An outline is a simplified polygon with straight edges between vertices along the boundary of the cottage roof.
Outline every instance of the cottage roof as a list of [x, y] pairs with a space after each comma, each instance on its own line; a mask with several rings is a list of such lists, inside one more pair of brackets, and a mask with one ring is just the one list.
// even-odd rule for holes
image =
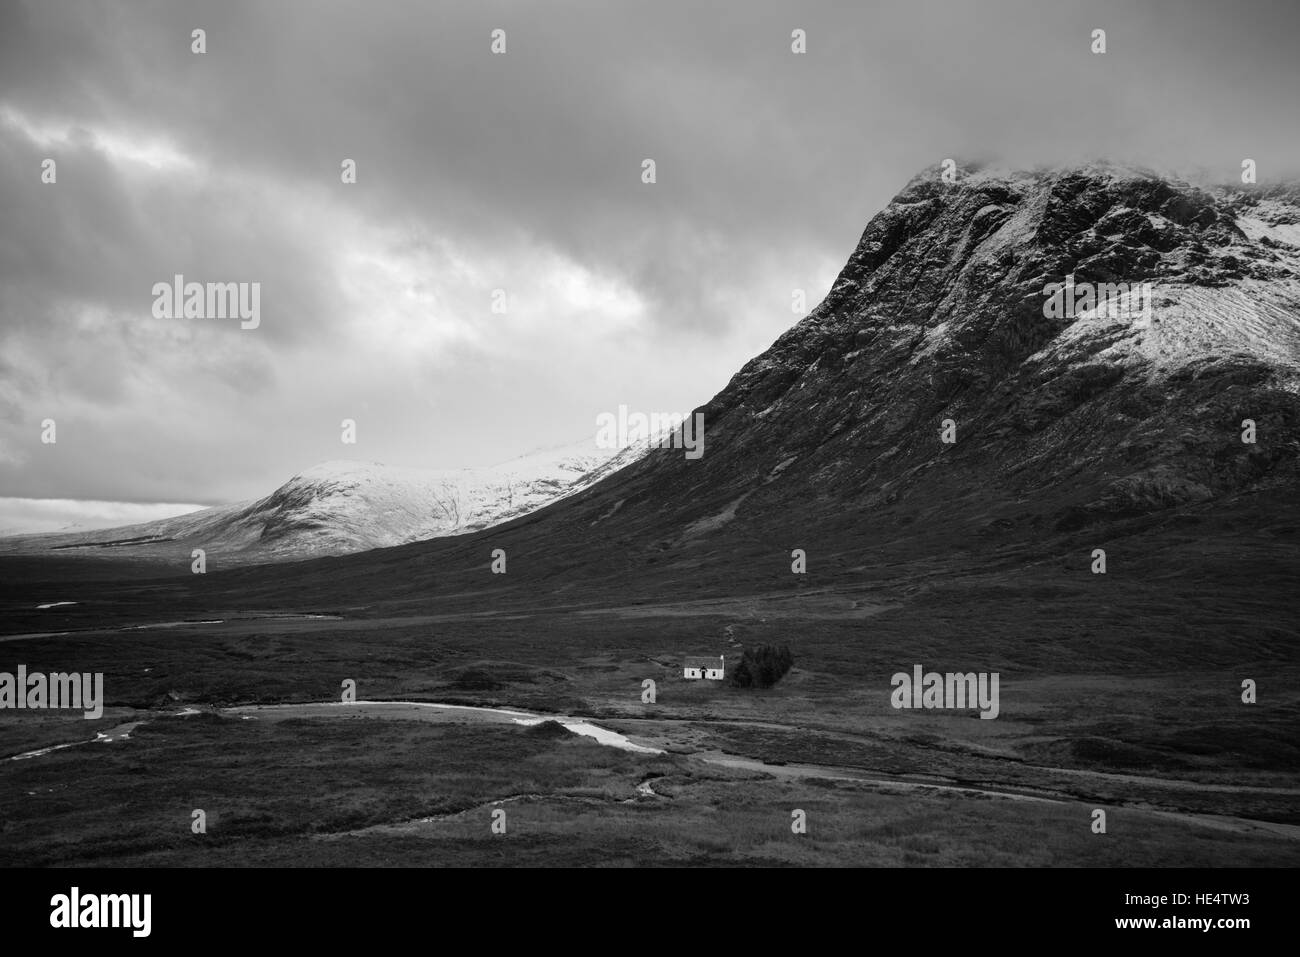
[[689, 668], [712, 669], [722, 669], [724, 665], [723, 657], [693, 656], [686, 656], [684, 667]]

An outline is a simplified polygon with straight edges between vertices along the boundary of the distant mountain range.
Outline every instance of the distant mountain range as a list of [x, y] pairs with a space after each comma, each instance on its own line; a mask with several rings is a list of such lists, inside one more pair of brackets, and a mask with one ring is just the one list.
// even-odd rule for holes
[[[807, 579], [790, 573], [790, 551], [802, 546], [818, 564], [817, 582], [853, 581], [944, 564], [972, 569], [991, 561], [1045, 562], [1089, 552], [1082, 543], [1133, 534], [1187, 535], [1171, 530], [1193, 523], [1240, 569], [1293, 538], [1300, 458], [1300, 186], [1199, 186], [1142, 169], [1098, 163], [1076, 168], [1015, 171], [961, 167], [950, 185], [937, 166], [919, 173], [868, 225], [826, 298], [703, 405], [707, 452], [695, 462], [675, 449], [654, 449], [621, 471], [545, 510], [472, 539], [431, 542], [338, 569], [369, 596], [429, 590], [397, 570], [417, 553], [444, 570], [439, 589], [452, 592], [480, 579], [486, 549], [500, 545], [534, 556], [491, 585], [505, 599], [537, 587], [577, 594], [732, 593], [747, 579], [757, 587], [799, 588]], [[1149, 309], [1134, 311], [1132, 296], [1053, 319], [1046, 290], [1066, 284], [1149, 286]]]
[[0, 538], [0, 555], [33, 554], [188, 561], [192, 548], [203, 548], [215, 564], [250, 563], [338, 555], [437, 537], [477, 531], [520, 516], [588, 487], [646, 452], [648, 443], [610, 450], [597, 449], [594, 439], [536, 451], [495, 466], [454, 470], [422, 470], [351, 461], [329, 461], [300, 472], [263, 499], [203, 509], [180, 516], [111, 529], [23, 535]]
[[[1052, 562], [1086, 562], [1095, 543], [1144, 537], [1140, 554], [1194, 562], [1195, 575], [1241, 582], [1241, 594], [1268, 593], [1295, 566], [1300, 478], [1300, 186], [1196, 186], [1146, 170], [1100, 164], [1066, 169], [1014, 171], [961, 167], [953, 184], [935, 167], [921, 172], [870, 221], [826, 298], [703, 405], [706, 454], [694, 461], [675, 448], [641, 449], [601, 463], [582, 460], [455, 480], [445, 475], [429, 482], [342, 475], [333, 466], [304, 474], [261, 501], [106, 534], [67, 536], [58, 555], [92, 549], [101, 556], [166, 548], [179, 561], [204, 541], [254, 560], [312, 556], [408, 542], [399, 548], [286, 567], [270, 575], [252, 567], [197, 584], [182, 564], [170, 601], [198, 610], [213, 603], [335, 607], [333, 602], [438, 601], [474, 608], [543, 601], [602, 602], [671, 595], [676, 599], [877, 585], [900, 597], [957, 575], [1017, 575]], [[1127, 290], [1115, 301], [1052, 319], [1046, 289], [1112, 283]], [[509, 548], [509, 575], [489, 574], [489, 551]], [[794, 548], [806, 548], [812, 576], [790, 574]], [[52, 564], [13, 572], [55, 578], [72, 572]], [[1150, 286], [1149, 307], [1132, 311], [1134, 286]], [[159, 543], [109, 543], [154, 536]]]

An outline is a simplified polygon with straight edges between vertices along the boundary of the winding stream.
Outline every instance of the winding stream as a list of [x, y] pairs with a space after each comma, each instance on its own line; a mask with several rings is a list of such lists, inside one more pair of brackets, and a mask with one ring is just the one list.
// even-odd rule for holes
[[[550, 720], [557, 722], [573, 733], [592, 738], [600, 744], [636, 753], [663, 754], [663, 750], [634, 743], [622, 734], [595, 725], [584, 719], [561, 715], [542, 715], [520, 710], [410, 701], [357, 701], [352, 703], [332, 702], [237, 707], [222, 709], [222, 713], [258, 717], [321, 717], [402, 716], [401, 711], [409, 712], [405, 717], [433, 719], [444, 717], [459, 717], [487, 723], [508, 723], [531, 726]], [[426, 716], [421, 710], [435, 712]]]
[[[665, 754], [663, 750], [635, 743], [626, 736], [579, 717], [539, 714], [517, 709], [412, 701], [330, 701], [268, 705], [247, 705], [218, 709], [218, 713], [250, 720], [282, 720], [292, 718], [376, 717], [523, 725], [530, 726], [553, 720], [572, 733], [588, 737], [603, 745], [641, 754]], [[850, 781], [891, 789], [945, 791], [975, 796], [1060, 804], [1078, 803], [1086, 798], [1022, 786], [973, 785], [945, 778], [913, 775], [889, 775], [865, 769], [807, 764], [770, 764], [751, 758], [714, 751], [694, 751], [688, 756], [719, 767], [757, 771], [780, 778], [811, 778]], [[1266, 831], [1287, 839], [1300, 840], [1300, 826], [1245, 818], [1142, 807], [1144, 812], [1174, 820], [1233, 832]], [[188, 707], [182, 711], [126, 722], [87, 741], [59, 744], [12, 756], [8, 760], [30, 759], [63, 749], [89, 743], [108, 743], [128, 739], [132, 730], [160, 717], [182, 717], [200, 712]], [[655, 796], [649, 778], [636, 787], [641, 796]], [[1195, 786], [1197, 782], [1183, 782], [1148, 779], [1166, 786]], [[1056, 772], [1068, 769], [1045, 768]]]

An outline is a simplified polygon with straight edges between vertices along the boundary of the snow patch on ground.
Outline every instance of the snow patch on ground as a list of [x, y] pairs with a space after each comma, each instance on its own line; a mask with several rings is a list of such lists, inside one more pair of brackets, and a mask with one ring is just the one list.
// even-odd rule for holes
[[697, 520], [685, 528], [682, 534], [682, 538], [688, 538], [714, 531], [734, 520], [739, 506], [751, 493], [747, 492], [728, 504], [724, 510], [714, 515]]
[[610, 517], [617, 513], [624, 503], [626, 499], [619, 499], [605, 512], [591, 523], [593, 526]]
[[[1246, 280], [1234, 286], [1218, 287], [1172, 284], [1155, 284], [1150, 308], [1145, 315], [1127, 294], [1102, 308], [1084, 312], [1030, 360], [1034, 361], [1076, 353], [1088, 355], [1087, 363], [1130, 364], [1147, 362], [1158, 370], [1178, 368], [1200, 358], [1223, 358], [1237, 354], [1263, 358], [1300, 373], [1300, 282], [1262, 282]], [[1098, 353], [1082, 347], [1101, 338], [1112, 342]]]
[[798, 456], [792, 456], [775, 465], [768, 475], [764, 480], [764, 484], [768, 484], [778, 478], [781, 472], [792, 464], [797, 461]]
[[948, 343], [950, 339], [950, 321], [943, 321], [932, 327], [925, 329], [922, 343], [912, 354], [909, 359], [909, 364], [914, 366], [919, 364], [933, 353]]
[[1236, 221], [1237, 225], [1250, 240], [1257, 241], [1263, 238], [1268, 238], [1276, 242], [1291, 246], [1300, 248], [1300, 224], [1294, 223], [1272, 223], [1262, 218], [1254, 217], [1239, 217]]

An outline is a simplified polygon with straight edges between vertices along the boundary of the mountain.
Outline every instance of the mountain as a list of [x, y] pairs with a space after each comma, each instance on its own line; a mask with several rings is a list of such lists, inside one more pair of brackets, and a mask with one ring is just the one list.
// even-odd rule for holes
[[421, 470], [350, 461], [327, 461], [298, 474], [263, 499], [204, 509], [172, 518], [106, 530], [0, 537], [0, 555], [31, 554], [170, 560], [189, 566], [191, 548], [203, 548], [214, 561], [248, 563], [338, 555], [436, 537], [477, 531], [514, 518], [587, 487], [646, 452], [647, 442], [620, 450], [601, 450], [593, 440], [536, 451], [495, 466], [454, 470]]
[[[582, 605], [848, 590], [855, 609], [863, 593], [902, 602], [944, 581], [990, 575], [987, 593], [1008, 595], [1009, 580], [1041, 572], [1058, 590], [1062, 574], [1087, 576], [1090, 553], [1099, 545], [1167, 562], [1161, 575], [1218, 576], [1221, 595], [1240, 579], [1242, 597], [1280, 587], [1296, 567], [1300, 394], [1300, 186], [1195, 185], [1146, 170], [1101, 164], [1067, 169], [1010, 171], [964, 166], [950, 185], [937, 167], [919, 173], [868, 225], [826, 298], [703, 406], [706, 453], [694, 460], [676, 448], [654, 448], [622, 468], [526, 515], [473, 535], [424, 541], [262, 575], [251, 569], [178, 586], [171, 600], [198, 609], [215, 600], [303, 607], [313, 603], [419, 601], [466, 609], [561, 601]], [[1049, 289], [1068, 283], [1151, 287], [1050, 319]], [[500, 546], [510, 553], [509, 575], [487, 574], [489, 551]], [[790, 574], [794, 548], [806, 549], [809, 574]], [[260, 523], [257, 534], [273, 539], [277, 524]], [[1241, 441], [1249, 418], [1255, 442]]]
[[[832, 841], [883, 848], [897, 864], [911, 853], [878, 826], [884, 793], [916, 784], [1045, 796], [1057, 806], [949, 796], [908, 831], [948, 848], [947, 832], [979, 831], [998, 813], [1030, 835], [1005, 861], [1080, 863], [1096, 845], [1087, 809], [1108, 808], [1117, 839], [1200, 813], [1197, 831], [1167, 832], [1182, 865], [1193, 832], [1215, 837], [1205, 861], [1234, 859], [1247, 832], [1276, 845], [1295, 824], [1297, 642], [1300, 631], [1300, 188], [1198, 185], [1139, 169], [1099, 165], [1062, 170], [1004, 171], [964, 166], [950, 185], [937, 168], [922, 172], [870, 221], [826, 298], [703, 405], [704, 455], [660, 446], [545, 506], [471, 534], [444, 536], [330, 558], [229, 567], [213, 559], [206, 575], [191, 575], [184, 560], [144, 581], [126, 564], [0, 558], [0, 633], [41, 636], [13, 644], [30, 668], [106, 671], [111, 703], [143, 707], [335, 699], [351, 676], [368, 700], [457, 702], [578, 716], [669, 750], [665, 758], [724, 762], [748, 801], [770, 816], [799, 784], [786, 770], [820, 765], [830, 797], [851, 795], [856, 775], [870, 782], [869, 803], [828, 819]], [[971, 709], [896, 710], [891, 675], [925, 671], [1000, 676], [998, 720], [983, 721]], [[759, 689], [682, 679], [686, 656], [755, 657], [763, 645], [789, 649], [795, 666], [775, 687]], [[718, 799], [719, 778], [690, 794], [680, 773], [665, 782], [677, 808]], [[264, 500], [268, 515], [303, 515], [295, 505]], [[1034, 848], [1066, 848], [1049, 861]]]
[[[1068, 169], [1017, 171], [963, 167], [950, 186], [937, 167], [922, 172], [871, 220], [826, 298], [702, 407], [708, 451], [696, 461], [676, 449], [658, 448], [602, 482], [476, 540], [420, 545], [422, 559], [445, 568], [448, 591], [479, 574], [479, 553], [489, 542], [531, 553], [499, 588], [516, 594], [527, 581], [562, 583], [567, 592], [643, 593], [653, 583], [694, 593], [724, 593], [743, 576], [775, 588], [804, 588], [808, 579], [789, 574], [790, 549], [803, 546], [820, 561], [820, 581], [887, 574], [890, 567], [1025, 560], [1076, 552], [1075, 539], [1092, 542], [1210, 513], [1225, 523], [1220, 543], [1261, 535], [1258, 514], [1238, 527], [1226, 516], [1234, 509], [1269, 509], [1276, 518], [1269, 542], [1292, 542], [1300, 412], [1300, 186], [1195, 185], [1142, 169], [1099, 164]], [[1132, 285], [1134, 292], [1063, 318], [1049, 318], [1049, 288], [1065, 283]], [[396, 570], [411, 552], [383, 556], [381, 593], [406, 589]], [[955, 429], [955, 443], [941, 442], [946, 419]], [[1254, 443], [1242, 442], [1246, 419], [1254, 423]]]
[[[1198, 187], [1141, 170], [1095, 165], [1066, 171], [1010, 172], [963, 170], [957, 184], [945, 185], [936, 169], [916, 177], [869, 225], [824, 302], [762, 355], [750, 361], [704, 409], [710, 452], [697, 464], [657, 452], [624, 479], [643, 475], [659, 496], [700, 505], [680, 512], [674, 543], [732, 521], [779, 526], [788, 507], [802, 528], [858, 510], [875, 526], [987, 527], [1029, 538], [1265, 489], [1295, 490], [1300, 352], [1300, 193], [1297, 187]], [[1126, 315], [1123, 308], [1085, 310], [1064, 321], [1045, 318], [1045, 288], [1072, 277], [1075, 284], [1151, 284], [1150, 316]], [[1242, 443], [1242, 419], [1255, 421], [1257, 442]], [[955, 444], [939, 441], [944, 419], [955, 424]], [[621, 513], [633, 521], [634, 500]]]
[[[1141, 169], [1096, 165], [1064, 170], [1013, 171], [962, 169], [956, 184], [945, 184], [937, 167], [915, 177], [868, 225], [824, 302], [739, 372], [703, 409], [708, 452], [696, 462], [663, 448], [552, 512], [550, 531], [593, 524], [626, 538], [634, 554], [683, 556], [717, 536], [798, 544], [825, 538], [851, 562], [872, 556], [890, 540], [929, 538], [940, 553], [986, 537], [1046, 547], [1054, 535], [1091, 528], [1099, 535], [1119, 522], [1252, 495], [1295, 495], [1300, 438], [1300, 186], [1195, 186]], [[1139, 310], [1127, 298], [1062, 319], [1049, 319], [1047, 288], [1072, 283], [1149, 285], [1149, 309]], [[1242, 442], [1245, 419], [1254, 421], [1255, 443]], [[940, 441], [945, 419], [955, 428], [955, 443]], [[859, 544], [844, 530], [871, 529]]]

